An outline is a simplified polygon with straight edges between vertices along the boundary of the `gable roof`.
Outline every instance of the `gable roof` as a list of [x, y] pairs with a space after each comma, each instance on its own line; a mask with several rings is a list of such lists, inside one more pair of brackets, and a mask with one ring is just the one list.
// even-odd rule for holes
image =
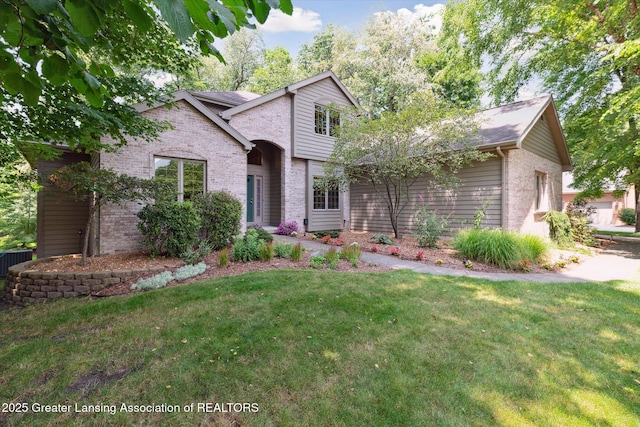
[[181, 91], [174, 92], [170, 98], [164, 103], [158, 103], [151, 105], [139, 104], [134, 107], [141, 113], [161, 106], [179, 101], [185, 101], [228, 134], [240, 144], [249, 152], [255, 145], [251, 142], [234, 128], [198, 100], [190, 93], [184, 90], [179, 90]]
[[549, 125], [553, 139], [563, 166], [571, 168], [571, 160], [556, 108], [551, 95], [544, 95], [535, 98], [504, 105], [485, 110], [478, 113], [479, 124], [478, 141], [475, 145], [479, 148], [485, 149], [498, 147], [505, 148], [521, 148], [524, 140], [540, 118], [544, 117]]
[[261, 97], [262, 95], [248, 91], [210, 91], [206, 92], [190, 92], [194, 97], [200, 101], [213, 103], [221, 106], [232, 107], [239, 105], [257, 98]]
[[349, 100], [354, 105], [358, 105], [357, 101], [349, 92], [332, 71], [327, 71], [292, 84], [284, 88], [251, 100], [219, 113], [222, 118], [226, 120], [231, 120], [232, 116], [239, 113], [263, 104], [288, 94], [296, 94], [297, 90], [304, 87], [328, 78], [332, 80]]

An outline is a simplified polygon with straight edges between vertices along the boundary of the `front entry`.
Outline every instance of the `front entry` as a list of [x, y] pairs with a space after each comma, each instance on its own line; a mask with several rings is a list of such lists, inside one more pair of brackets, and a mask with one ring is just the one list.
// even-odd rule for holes
[[248, 175], [247, 182], [247, 223], [253, 223], [262, 225], [263, 219], [263, 177], [258, 175]]

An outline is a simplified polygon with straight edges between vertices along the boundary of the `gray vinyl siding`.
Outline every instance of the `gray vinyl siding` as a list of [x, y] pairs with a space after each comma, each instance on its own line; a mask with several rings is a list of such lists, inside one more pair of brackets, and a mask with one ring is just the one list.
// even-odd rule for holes
[[314, 160], [325, 161], [329, 156], [334, 146], [335, 138], [330, 136], [317, 134], [315, 132], [315, 106], [317, 102], [323, 105], [334, 103], [345, 105], [351, 105], [349, 100], [334, 82], [329, 77], [323, 80], [299, 89], [294, 99], [295, 105], [293, 157]]
[[[493, 157], [483, 162], [477, 162], [459, 171], [460, 184], [456, 190], [435, 190], [426, 177], [420, 179], [411, 187], [409, 196], [410, 202], [400, 215], [399, 222], [400, 233], [414, 233], [413, 216], [423, 204], [418, 197], [422, 196], [427, 206], [441, 216], [449, 218], [449, 228], [473, 227], [474, 213], [486, 203], [489, 203], [481, 227], [501, 227], [502, 183], [502, 162], [500, 158]], [[389, 234], [393, 232], [385, 203], [369, 182], [354, 185], [350, 187], [351, 227], [355, 231], [383, 232]]]
[[72, 153], [64, 153], [61, 157], [53, 161], [39, 161], [38, 166], [38, 172], [41, 182], [44, 187], [38, 194], [37, 254], [39, 258], [77, 253], [81, 252], [83, 235], [79, 234], [80, 229], [84, 233], [89, 212], [88, 200], [82, 201], [73, 200], [68, 195], [52, 186], [49, 182], [48, 177], [52, 172], [65, 165], [79, 161], [90, 161], [89, 156]]
[[[313, 210], [313, 196], [314, 192], [313, 185], [313, 178], [323, 176], [322, 162], [313, 161], [309, 161], [307, 165], [307, 216], [308, 220], [307, 231], [336, 230], [342, 230], [344, 222], [343, 211], [344, 207], [340, 200], [339, 210]], [[339, 199], [342, 200], [342, 194]]]
[[523, 149], [530, 151], [544, 158], [560, 164], [561, 162], [547, 119], [539, 119], [526, 137], [523, 142]]

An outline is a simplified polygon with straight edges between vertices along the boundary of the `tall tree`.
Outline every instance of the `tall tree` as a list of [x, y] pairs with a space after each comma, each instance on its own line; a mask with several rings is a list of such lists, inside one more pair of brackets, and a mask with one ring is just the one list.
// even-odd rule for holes
[[226, 39], [223, 48], [221, 49], [225, 62], [221, 62], [214, 56], [200, 56], [188, 72], [182, 75], [175, 75], [176, 80], [173, 84], [176, 88], [200, 91], [214, 90], [219, 91], [227, 91], [246, 90], [249, 86], [249, 80], [257, 68], [264, 63], [265, 45], [260, 31], [243, 28]]
[[[212, 44], [215, 39], [224, 37], [242, 27], [252, 27], [251, 18], [264, 22], [273, 6], [291, 14], [291, 0], [227, 0], [211, 2], [204, 0], [177, 1], [169, 0], [117, 1], [19, 0], [3, 0], [0, 10], [0, 138], [9, 141], [27, 140], [35, 142], [70, 143], [74, 149], [90, 151], [101, 148], [97, 136], [109, 134], [124, 143], [124, 136], [156, 135], [163, 127], [145, 121], [133, 108], [124, 106], [131, 102], [155, 102], [160, 94], [139, 79], [122, 78], [121, 71], [133, 63], [160, 69], [171, 67], [182, 69], [195, 49], [221, 57]], [[188, 49], [182, 47], [188, 42], [194, 45]]]
[[307, 77], [331, 70], [342, 79], [348, 78], [353, 70], [349, 65], [356, 52], [357, 41], [355, 35], [343, 28], [329, 23], [326, 28], [315, 36], [311, 44], [303, 44], [297, 57], [296, 61], [301, 72]]
[[629, 184], [635, 185], [637, 217], [636, 227], [640, 232], [640, 205], [638, 197], [640, 186], [640, 141], [637, 124], [640, 112], [640, 19], [637, 0], [521, 0], [514, 2], [495, 0], [452, 1], [446, 8], [444, 31], [451, 39], [464, 41], [471, 61], [480, 66], [484, 58], [489, 58], [491, 69], [487, 76], [495, 102], [509, 101], [516, 97], [523, 85], [536, 79], [543, 90], [551, 92], [556, 97], [575, 167], [574, 180], [576, 188], [581, 189], [584, 197], [599, 197], [605, 188], [613, 185], [620, 192]]
[[435, 48], [432, 32], [425, 17], [414, 19], [407, 19], [404, 15], [388, 12], [373, 14], [358, 38], [358, 49], [354, 55], [353, 74], [345, 82], [367, 111], [376, 116], [385, 111], [396, 112], [402, 109], [411, 94], [431, 89], [426, 75], [417, 65], [418, 54]]
[[401, 238], [398, 222], [399, 217], [409, 202], [410, 187], [421, 177], [430, 176], [434, 187], [453, 188], [457, 185], [456, 172], [463, 166], [475, 160], [482, 160], [486, 157], [470, 144], [471, 137], [478, 127], [468, 111], [454, 108], [432, 95], [413, 95], [398, 112], [384, 111], [377, 120], [360, 114], [343, 112], [340, 126], [333, 151], [324, 166], [326, 184], [337, 181], [344, 188], [352, 183], [369, 182], [384, 202], [396, 237]]
[[249, 89], [254, 92], [261, 94], [266, 94], [284, 87], [299, 80], [299, 75], [294, 67], [293, 61], [288, 51], [283, 47], [277, 47], [275, 48], [266, 50], [264, 56], [264, 65], [256, 69], [249, 80]]

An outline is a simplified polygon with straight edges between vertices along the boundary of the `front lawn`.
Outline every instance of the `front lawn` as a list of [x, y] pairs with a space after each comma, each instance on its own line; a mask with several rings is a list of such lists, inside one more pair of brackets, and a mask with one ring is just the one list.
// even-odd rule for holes
[[640, 233], [632, 232], [615, 231], [605, 230], [596, 230], [595, 234], [604, 235], [618, 236], [629, 237], [639, 237], [640, 239]]
[[[253, 426], [306, 425], [314, 426], [397, 425], [519, 426], [524, 425], [638, 425], [640, 421], [640, 284], [624, 282], [565, 284], [539, 284], [438, 277], [403, 271], [383, 273], [351, 273], [284, 270], [253, 273], [96, 301], [70, 300], [0, 312], [0, 403], [15, 413], [0, 412], [0, 425], [232, 425]], [[27, 413], [14, 412], [26, 407]]]

